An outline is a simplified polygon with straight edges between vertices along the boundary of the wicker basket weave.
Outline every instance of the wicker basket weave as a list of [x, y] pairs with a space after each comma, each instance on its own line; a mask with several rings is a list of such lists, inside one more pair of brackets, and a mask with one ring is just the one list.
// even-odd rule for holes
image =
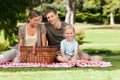
[[21, 46], [20, 50], [21, 54], [20, 58], [20, 62], [24, 63], [25, 62], [30, 62], [35, 63], [35, 62], [39, 63], [37, 62], [42, 63], [52, 63], [54, 61], [56, 54], [57, 48], [53, 46], [47, 46], [39, 47], [35, 47], [35, 53], [34, 54], [32, 53], [33, 49], [33, 47], [31, 46]]

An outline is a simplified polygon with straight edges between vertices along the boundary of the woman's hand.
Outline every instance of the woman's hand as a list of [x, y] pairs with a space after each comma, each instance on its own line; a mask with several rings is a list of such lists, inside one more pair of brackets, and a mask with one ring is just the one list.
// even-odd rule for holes
[[33, 46], [33, 50], [32, 53], [35, 54], [35, 46]]

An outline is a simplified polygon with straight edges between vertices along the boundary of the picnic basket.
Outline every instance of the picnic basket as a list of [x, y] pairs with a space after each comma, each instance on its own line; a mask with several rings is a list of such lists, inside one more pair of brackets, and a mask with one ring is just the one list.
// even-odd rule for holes
[[20, 62], [22, 63], [26, 62], [33, 63], [39, 63], [37, 62], [42, 63], [52, 63], [54, 61], [56, 54], [57, 48], [54, 46], [43, 46], [39, 47], [41, 46], [36, 46], [35, 49], [35, 53], [34, 54], [32, 53], [33, 49], [33, 47], [31, 46], [21, 46], [20, 49], [20, 54], [21, 52], [20, 57]]

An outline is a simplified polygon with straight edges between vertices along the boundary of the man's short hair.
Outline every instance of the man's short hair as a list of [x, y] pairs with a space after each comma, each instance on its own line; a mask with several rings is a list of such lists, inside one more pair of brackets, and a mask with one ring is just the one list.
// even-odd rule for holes
[[48, 13], [53, 12], [55, 14], [57, 14], [57, 10], [51, 7], [47, 7], [44, 13], [45, 13], [45, 17]]

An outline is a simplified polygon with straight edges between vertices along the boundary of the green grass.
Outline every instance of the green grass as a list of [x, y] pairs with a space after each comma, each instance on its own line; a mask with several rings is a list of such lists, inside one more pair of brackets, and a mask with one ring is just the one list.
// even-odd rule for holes
[[[30, 80], [66, 80], [64, 79], [71, 80], [120, 80], [120, 76], [119, 78], [120, 71], [119, 70], [109, 71], [105, 71], [107, 70], [102, 71], [96, 70], [94, 71], [90, 69], [88, 70], [66, 70], [62, 71], [64, 70], [58, 71], [34, 71], [30, 72], [32, 71], [24, 72], [10, 72], [0, 73], [1, 74], [0, 78], [2, 79], [0, 80], [15, 80], [13, 79], [22, 80], [27, 80], [25, 79]], [[113, 75], [114, 72], [114, 77]], [[63, 76], [64, 74], [64, 78]]]
[[120, 30], [116, 30], [112, 29], [111, 30], [107, 29], [109, 30], [105, 29], [94, 29], [92, 30], [85, 30], [85, 41], [89, 41], [91, 43], [119, 43], [120, 41], [120, 36], [119, 33], [120, 35]]
[[119, 33], [120, 35], [120, 30], [108, 29], [92, 29], [94, 30], [89, 29], [88, 30], [84, 30], [85, 34], [85, 37], [83, 41], [86, 43], [84, 43], [80, 46], [82, 49], [87, 48], [94, 48], [97, 49], [95, 48], [100, 49], [101, 48], [113, 50], [119, 50], [120, 48], [120, 37]]
[[[85, 25], [79, 24], [76, 25], [82, 27], [76, 27], [76, 30], [84, 30], [85, 34], [84, 42], [81, 46], [80, 44], [80, 48], [86, 52], [87, 52], [91, 55], [100, 55], [102, 56], [104, 61], [108, 61], [112, 63], [113, 66], [111, 67], [102, 67], [104, 68], [96, 67], [87, 67], [83, 68], [79, 67], [67, 68], [0, 68], [0, 79], [3, 80], [15, 80], [13, 79], [20, 80], [27, 80], [25, 79], [32, 80], [66, 80], [64, 79], [71, 80], [120, 80], [119, 74], [120, 74], [120, 39], [120, 29], [92, 29], [88, 29], [89, 26], [92, 27], [92, 26], [96, 28], [96, 26], [97, 25], [90, 25], [91, 24], [86, 25], [87, 29], [85, 29]], [[104, 25], [100, 25], [103, 27], [104, 27]], [[98, 27], [100, 28], [100, 26], [97, 26]]]

